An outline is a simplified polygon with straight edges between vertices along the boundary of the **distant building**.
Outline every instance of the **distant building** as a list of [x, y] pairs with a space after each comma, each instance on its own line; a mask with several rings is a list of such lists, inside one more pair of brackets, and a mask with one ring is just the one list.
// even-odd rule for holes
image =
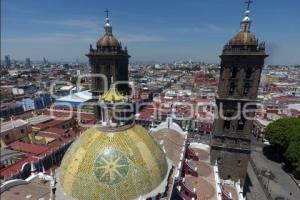
[[7, 122], [1, 123], [1, 147], [6, 146], [11, 143], [18, 140], [28, 136], [28, 132], [29, 134], [32, 130], [30, 124], [26, 121], [19, 119], [17, 120], [11, 120]]
[[[37, 92], [37, 93], [31, 96], [23, 98], [17, 101], [16, 102], [17, 105], [22, 106], [23, 109], [26, 113], [26, 111], [35, 110], [40, 110], [46, 107], [52, 103], [53, 103], [53, 99], [49, 93], [43, 92]], [[23, 91], [19, 89], [18, 91]], [[26, 94], [30, 94], [29, 93], [25, 93]], [[24, 93], [22, 93], [20, 94], [25, 94]]]
[[25, 67], [31, 67], [31, 62], [30, 58], [26, 58], [25, 63]]
[[0, 118], [7, 119], [9, 119], [11, 116], [20, 114], [24, 112], [23, 106], [14, 102], [8, 102], [6, 103], [1, 103], [0, 114]]
[[18, 106], [19, 105], [20, 105], [22, 106], [24, 111], [27, 112], [25, 111], [30, 111], [35, 109], [34, 102], [35, 101], [31, 98], [24, 98], [21, 100], [16, 102]]
[[92, 99], [92, 93], [89, 91], [80, 91], [82, 92], [72, 93], [70, 94], [62, 97], [55, 100], [55, 104], [59, 105], [63, 105], [75, 107], [80, 106], [80, 104], [82, 104]]
[[13, 95], [31, 94], [33, 94], [37, 92], [37, 87], [35, 85], [31, 84], [27, 85], [24, 85], [13, 88], [12, 91]]
[[52, 98], [50, 93], [43, 92], [40, 92], [36, 93], [34, 98], [33, 101], [34, 99], [34, 104], [35, 110], [39, 110], [44, 108], [53, 103], [54, 99]]
[[11, 62], [10, 57], [11, 56], [7, 55], [5, 57], [5, 65], [6, 67], [10, 67], [11, 66]]
[[44, 56], [43, 58], [43, 64], [46, 65], [48, 64], [48, 62]]

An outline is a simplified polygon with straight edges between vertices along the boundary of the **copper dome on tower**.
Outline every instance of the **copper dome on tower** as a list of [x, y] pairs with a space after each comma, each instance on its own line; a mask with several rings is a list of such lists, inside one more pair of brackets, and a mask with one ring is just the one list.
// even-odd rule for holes
[[229, 42], [229, 45], [256, 45], [254, 46], [258, 45], [258, 43], [256, 37], [249, 31], [241, 31], [233, 37]]
[[255, 36], [250, 31], [251, 22], [250, 15], [249, 5], [248, 8], [245, 12], [245, 15], [242, 21], [241, 20], [241, 25], [240, 32], [235, 35], [229, 42], [229, 45], [236, 46], [257, 46], [258, 44], [258, 42]]
[[121, 46], [120, 42], [113, 36], [112, 31], [112, 27], [110, 23], [110, 21], [108, 17], [108, 11], [105, 12], [107, 12], [107, 16], [105, 20], [104, 29], [105, 29], [105, 33], [97, 42], [97, 46], [98, 48], [105, 47], [103, 48], [109, 47], [116, 48], [120, 48]]
[[104, 36], [100, 38], [97, 42], [97, 47], [116, 47], [116, 48], [121, 46], [118, 40], [112, 35], [104, 35]]

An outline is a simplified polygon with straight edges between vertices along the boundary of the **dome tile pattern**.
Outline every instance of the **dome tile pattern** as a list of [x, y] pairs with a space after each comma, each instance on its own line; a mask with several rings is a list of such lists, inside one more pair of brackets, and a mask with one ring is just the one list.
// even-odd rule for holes
[[66, 194], [74, 199], [83, 200], [99, 200], [120, 199], [124, 200], [129, 199], [135, 199], [152, 191], [163, 181], [167, 174], [168, 166], [165, 155], [158, 145], [142, 126], [134, 125], [130, 128], [116, 132], [107, 133], [95, 127], [89, 129], [85, 132], [74, 142], [65, 155], [61, 164], [59, 176], [59, 180], [63, 190]]

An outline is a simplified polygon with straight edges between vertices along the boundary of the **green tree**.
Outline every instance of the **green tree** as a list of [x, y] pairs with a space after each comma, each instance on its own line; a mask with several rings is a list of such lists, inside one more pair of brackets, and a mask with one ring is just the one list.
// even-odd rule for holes
[[269, 124], [266, 130], [266, 136], [270, 143], [279, 147], [283, 150], [283, 148], [286, 148], [288, 143], [288, 139], [286, 131], [285, 131], [288, 127], [286, 123], [281, 119]]
[[300, 161], [300, 140], [296, 141], [292, 141], [289, 145], [285, 153], [286, 154], [284, 154], [287, 159], [288, 160], [293, 164], [297, 164], [298, 161]]
[[268, 125], [267, 129], [266, 130], [267, 137], [272, 145], [274, 145], [280, 149], [280, 152], [285, 158], [294, 168], [295, 175], [299, 176], [300, 174], [300, 117], [296, 118], [283, 118], [276, 121]]

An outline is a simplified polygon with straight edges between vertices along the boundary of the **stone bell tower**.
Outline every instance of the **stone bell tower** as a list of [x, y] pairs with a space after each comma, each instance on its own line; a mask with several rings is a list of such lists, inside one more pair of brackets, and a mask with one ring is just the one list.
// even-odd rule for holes
[[245, 16], [241, 22], [241, 28], [239, 33], [225, 45], [221, 57], [221, 66], [220, 77], [216, 102], [218, 110], [218, 115], [215, 120], [214, 125], [214, 132], [211, 141], [211, 163], [218, 162], [219, 172], [222, 179], [240, 180], [243, 186], [247, 171], [248, 162], [250, 158], [251, 133], [253, 124], [251, 117], [254, 117], [257, 100], [257, 94], [260, 81], [261, 72], [264, 65], [264, 61], [267, 56], [265, 52], [265, 43], [259, 43], [255, 36], [250, 31], [251, 22], [249, 5], [252, 1], [248, 1], [248, 7], [245, 12]]
[[[88, 54], [89, 62], [91, 66], [92, 82], [92, 91], [94, 102], [98, 102], [99, 96], [104, 94], [110, 87], [111, 83], [120, 81], [123, 82], [117, 85], [118, 90], [124, 95], [129, 94], [128, 77], [128, 72], [129, 56], [127, 51], [127, 47], [123, 48], [120, 42], [113, 36], [112, 29], [108, 15], [109, 10], [106, 10], [106, 17], [104, 27], [105, 32], [103, 36], [98, 40], [95, 49], [90, 44], [90, 49]], [[95, 106], [94, 110], [98, 122], [101, 118], [99, 106]]]

